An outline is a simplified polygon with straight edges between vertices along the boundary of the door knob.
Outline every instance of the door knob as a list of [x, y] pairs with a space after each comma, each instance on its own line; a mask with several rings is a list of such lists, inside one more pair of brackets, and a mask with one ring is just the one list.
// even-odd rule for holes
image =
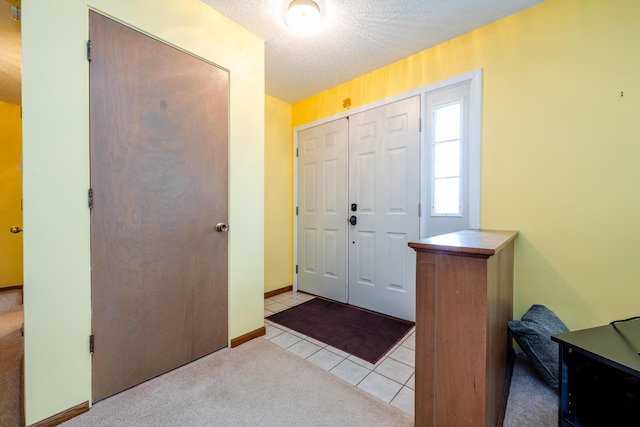
[[354, 215], [349, 218], [349, 221], [351, 225], [356, 225], [357, 223], [357, 217]]
[[225, 223], [218, 223], [216, 226], [216, 230], [219, 232], [227, 232], [229, 229], [229, 225]]
[[10, 228], [10, 232], [16, 234], [17, 234], [23, 231], [24, 230], [20, 227], [18, 226], [14, 226]]

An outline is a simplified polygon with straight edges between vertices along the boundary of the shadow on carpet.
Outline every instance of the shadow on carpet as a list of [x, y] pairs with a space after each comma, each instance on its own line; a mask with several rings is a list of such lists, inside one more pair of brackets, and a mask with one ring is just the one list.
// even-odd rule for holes
[[389, 350], [414, 326], [413, 322], [403, 320], [375, 313], [345, 304], [319, 298], [314, 299], [267, 317], [267, 319], [348, 353], [359, 358], [374, 364]]

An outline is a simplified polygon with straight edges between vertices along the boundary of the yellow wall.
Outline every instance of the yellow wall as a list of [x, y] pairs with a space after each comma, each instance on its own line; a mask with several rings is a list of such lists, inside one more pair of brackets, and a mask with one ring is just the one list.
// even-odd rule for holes
[[5, 288], [22, 285], [22, 234], [9, 233], [9, 228], [16, 226], [22, 226], [22, 211], [20, 207], [22, 196], [22, 173], [20, 156], [22, 152], [22, 123], [20, 117], [20, 106], [0, 102], [0, 251], [0, 288]]
[[481, 227], [489, 229], [515, 229], [521, 232], [517, 242], [514, 316], [519, 317], [534, 303], [545, 304], [557, 313], [571, 329], [589, 327], [638, 314], [640, 268], [637, 239], [640, 234], [640, 199], [637, 195], [637, 184], [640, 180], [640, 127], [637, 119], [640, 114], [640, 60], [637, 43], [640, 38], [640, 2], [633, 0], [549, 0], [539, 5], [380, 69], [293, 105], [293, 127], [341, 112], [343, 98], [351, 97], [353, 108], [479, 68], [483, 68]]
[[265, 292], [276, 290], [293, 284], [293, 174], [292, 168], [293, 160], [293, 148], [291, 126], [291, 105], [273, 97], [266, 95], [265, 102], [265, 224], [269, 224], [265, 229]]
[[263, 326], [264, 258], [264, 42], [197, 0], [67, 0], [62, 2], [23, 2], [22, 26], [23, 78], [24, 227], [24, 274], [26, 401], [26, 420], [28, 425], [91, 399], [91, 360], [88, 350], [88, 340], [91, 330], [89, 213], [86, 196], [89, 185], [89, 151], [88, 68], [85, 51], [88, 28], [88, 8], [92, 7], [230, 70], [229, 222], [233, 225], [229, 237], [229, 337], [234, 338]]
[[9, 234], [9, 228], [15, 226], [22, 226], [21, 200], [22, 196], [21, 158], [22, 140], [22, 131], [20, 113], [20, 106], [6, 103], [0, 102], [0, 249], [0, 288], [23, 285], [22, 234]]

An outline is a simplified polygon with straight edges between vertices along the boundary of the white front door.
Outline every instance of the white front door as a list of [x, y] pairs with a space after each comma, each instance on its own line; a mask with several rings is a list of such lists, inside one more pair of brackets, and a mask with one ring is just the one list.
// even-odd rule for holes
[[415, 320], [415, 252], [408, 247], [408, 243], [419, 239], [420, 119], [420, 96], [410, 98], [349, 116], [349, 217], [353, 220], [348, 224], [349, 269], [348, 300], [350, 304], [403, 319]]
[[[405, 319], [415, 320], [415, 254], [406, 244], [421, 238], [479, 226], [480, 192], [480, 124], [481, 74], [477, 70], [413, 92], [413, 97], [356, 113], [340, 119], [298, 131], [298, 208], [296, 284], [300, 290]], [[424, 146], [421, 151], [420, 107], [424, 107], [423, 123]], [[353, 215], [355, 224], [348, 222]]]
[[298, 250], [298, 289], [304, 291], [341, 302], [347, 302], [347, 255], [346, 251], [347, 219], [347, 119], [344, 118], [298, 132], [298, 224], [297, 228]]

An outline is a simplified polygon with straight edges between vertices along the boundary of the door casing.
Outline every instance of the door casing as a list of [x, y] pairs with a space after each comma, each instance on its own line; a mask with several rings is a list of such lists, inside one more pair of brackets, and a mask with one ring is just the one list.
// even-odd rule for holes
[[[418, 95], [421, 97], [421, 105], [424, 107], [427, 93], [468, 82], [470, 87], [469, 105], [470, 109], [469, 124], [469, 161], [468, 165], [469, 187], [468, 201], [469, 217], [469, 229], [480, 229], [480, 180], [481, 124], [482, 69], [477, 69], [460, 75], [391, 97], [309, 123], [295, 127], [293, 132], [294, 146], [293, 154], [294, 172], [294, 256], [292, 268], [294, 272], [299, 264], [298, 255], [298, 220], [295, 210], [299, 206], [298, 195], [299, 191], [298, 182], [299, 165], [296, 154], [299, 149], [298, 133], [303, 130], [347, 117], [354, 114]], [[426, 161], [426, 135], [422, 131], [420, 144], [421, 158], [420, 176], [421, 188], [423, 188], [428, 179], [423, 166]], [[425, 191], [420, 191], [420, 198], [423, 214], [420, 219], [420, 238], [425, 237], [426, 233], [426, 216], [423, 209], [431, 202], [426, 200]], [[294, 273], [294, 290], [298, 290], [298, 275]], [[421, 122], [425, 123], [426, 108], [422, 108]]]

